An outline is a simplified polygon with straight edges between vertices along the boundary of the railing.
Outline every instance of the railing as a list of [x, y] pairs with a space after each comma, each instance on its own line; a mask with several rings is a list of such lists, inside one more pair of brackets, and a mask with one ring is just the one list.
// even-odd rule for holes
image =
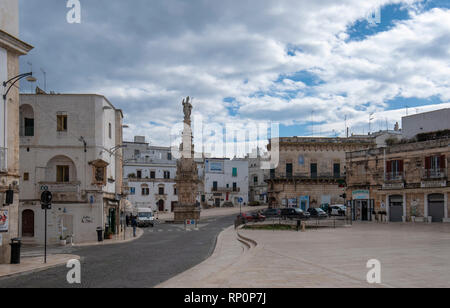
[[336, 174], [329, 172], [324, 172], [320, 173], [291, 173], [293, 174], [285, 173], [278, 173], [267, 175], [265, 175], [265, 180], [274, 179], [300, 179], [298, 180], [307, 179], [326, 179], [331, 180], [336, 179], [343, 179], [346, 177], [345, 174], [339, 173], [341, 174]]
[[0, 148], [0, 172], [6, 172], [7, 170], [6, 158], [7, 156], [7, 149], [5, 148]]
[[404, 173], [405, 172], [399, 172], [395, 171], [393, 172], [389, 172], [385, 173], [384, 178], [385, 181], [401, 181], [405, 178]]
[[428, 180], [437, 179], [443, 179], [447, 178], [447, 170], [443, 168], [437, 168], [435, 169], [422, 169], [422, 179]]
[[212, 187], [211, 190], [211, 192], [220, 192], [224, 193], [229, 192], [240, 192], [240, 187], [233, 188], [231, 187]]

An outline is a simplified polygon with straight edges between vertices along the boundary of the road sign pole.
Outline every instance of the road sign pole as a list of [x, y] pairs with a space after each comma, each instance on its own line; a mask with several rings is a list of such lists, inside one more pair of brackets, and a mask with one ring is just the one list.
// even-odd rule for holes
[[47, 261], [47, 208], [45, 208], [45, 236], [44, 253], [44, 262], [46, 265]]

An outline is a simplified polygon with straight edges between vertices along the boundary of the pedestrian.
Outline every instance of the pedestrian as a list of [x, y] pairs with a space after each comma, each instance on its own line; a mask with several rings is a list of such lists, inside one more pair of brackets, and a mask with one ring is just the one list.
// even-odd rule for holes
[[131, 224], [133, 228], [133, 237], [136, 237], [136, 230], [138, 223], [137, 225], [137, 221], [136, 216], [132, 216], [131, 220]]
[[130, 225], [130, 217], [127, 213], [126, 218], [126, 226], [129, 227]]

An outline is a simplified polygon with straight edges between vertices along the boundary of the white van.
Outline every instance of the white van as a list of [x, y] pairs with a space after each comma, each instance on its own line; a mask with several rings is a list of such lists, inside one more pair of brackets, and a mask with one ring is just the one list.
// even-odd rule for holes
[[137, 223], [139, 227], [150, 227], [148, 226], [154, 227], [154, 217], [152, 209], [148, 208], [138, 208], [137, 211]]

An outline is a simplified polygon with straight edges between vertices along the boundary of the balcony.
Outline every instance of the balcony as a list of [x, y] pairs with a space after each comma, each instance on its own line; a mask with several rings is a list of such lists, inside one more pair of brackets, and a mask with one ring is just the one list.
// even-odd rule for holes
[[320, 173], [312, 173], [314, 174], [306, 173], [295, 173], [291, 174], [287, 173], [277, 173], [265, 176], [265, 180], [275, 179], [280, 180], [286, 179], [301, 180], [338, 180], [345, 179], [345, 174], [339, 173], [341, 174], [336, 174], [329, 172], [322, 172]]
[[212, 187], [211, 190], [211, 192], [223, 193], [240, 192], [240, 188], [238, 187], [234, 188], [230, 187]]
[[5, 148], [0, 148], [0, 172], [7, 172], [7, 165], [6, 161], [7, 153], [7, 149]]
[[384, 174], [384, 181], [387, 182], [400, 182], [404, 180], [405, 179], [405, 175], [404, 172], [401, 172], [395, 171], [393, 172], [388, 172]]
[[69, 182], [65, 183], [49, 182], [39, 182], [38, 185], [39, 185], [38, 190], [38, 194], [37, 198], [40, 198], [41, 192], [47, 190], [51, 192], [53, 196], [53, 202], [76, 202], [83, 201], [80, 193], [80, 189], [81, 183], [79, 182]]
[[446, 179], [447, 177], [447, 170], [443, 168], [438, 168], [434, 169], [422, 169], [422, 171], [421, 176], [422, 180], [439, 180]]

